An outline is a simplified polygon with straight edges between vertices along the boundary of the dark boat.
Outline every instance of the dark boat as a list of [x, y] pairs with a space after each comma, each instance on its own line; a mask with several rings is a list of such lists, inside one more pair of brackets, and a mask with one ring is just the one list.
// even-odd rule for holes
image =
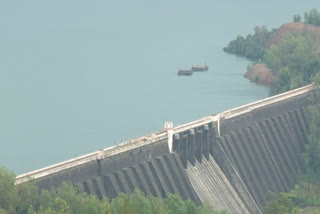
[[192, 75], [193, 71], [191, 70], [180, 70], [182, 69], [178, 70], [178, 75], [188, 75], [188, 76]]
[[208, 70], [208, 66], [207, 65], [201, 66], [202, 65], [198, 65], [194, 66], [190, 69], [193, 71], [207, 71]]

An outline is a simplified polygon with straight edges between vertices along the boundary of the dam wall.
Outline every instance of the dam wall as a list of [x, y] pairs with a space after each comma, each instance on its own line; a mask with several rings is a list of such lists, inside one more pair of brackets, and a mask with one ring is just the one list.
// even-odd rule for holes
[[[236, 196], [241, 197], [241, 201], [251, 213], [261, 213], [261, 209], [267, 202], [265, 196], [269, 190], [276, 193], [290, 191], [305, 172], [304, 162], [302, 156], [304, 151], [308, 126], [304, 108], [312, 102], [312, 92], [297, 95], [290, 98], [260, 106], [256, 108], [257, 103], [233, 109], [219, 114], [217, 120], [184, 131], [174, 135], [173, 142], [173, 150], [178, 153], [183, 164], [187, 171], [193, 186], [201, 201], [218, 208], [223, 206], [224, 201], [228, 201], [228, 205], [223, 207], [230, 213], [246, 213]], [[215, 162], [224, 174], [214, 175], [216, 170]], [[208, 197], [209, 192], [216, 192], [221, 197]], [[212, 181], [220, 183], [218, 191]], [[237, 195], [231, 194], [233, 191], [227, 183], [231, 184]]]
[[[232, 165], [239, 174], [242, 180], [260, 208], [266, 203], [265, 195], [268, 190], [276, 193], [289, 191], [294, 186], [305, 171], [302, 155], [304, 148], [305, 137], [307, 128], [304, 122], [302, 109], [298, 109], [293, 111], [273, 117], [234, 131], [221, 136], [218, 140], [219, 145], [230, 161]], [[298, 115], [302, 116], [300, 120]]]
[[[311, 103], [312, 94], [303, 94], [288, 100], [276, 103], [256, 109], [248, 113], [232, 118], [221, 121], [220, 125], [221, 136], [217, 139], [217, 143], [220, 148], [227, 157], [232, 166], [239, 175], [258, 207], [261, 208], [267, 203], [265, 195], [269, 190], [276, 193], [290, 191], [306, 171], [302, 155], [304, 151], [308, 126], [304, 107]], [[223, 163], [219, 164], [224, 170], [228, 167], [223, 167]], [[227, 175], [231, 173], [225, 172]], [[215, 153], [214, 157], [218, 156]]]
[[269, 190], [276, 193], [287, 191], [294, 186], [305, 171], [302, 155], [308, 128], [305, 107], [312, 102], [314, 86], [310, 85], [305, 87], [216, 114], [170, 129], [157, 132], [79, 157], [21, 175], [17, 176], [16, 185], [26, 182], [31, 178], [35, 179], [40, 189], [48, 189], [52, 186], [57, 187], [64, 181], [71, 182], [79, 191], [97, 195], [101, 199], [102, 197], [115, 198], [120, 192], [130, 193], [136, 188], [141, 190], [147, 195], [164, 198], [170, 193], [179, 194], [183, 200], [190, 199], [197, 204], [207, 203], [219, 210], [223, 209], [230, 213], [260, 213], [266, 202], [265, 194]]

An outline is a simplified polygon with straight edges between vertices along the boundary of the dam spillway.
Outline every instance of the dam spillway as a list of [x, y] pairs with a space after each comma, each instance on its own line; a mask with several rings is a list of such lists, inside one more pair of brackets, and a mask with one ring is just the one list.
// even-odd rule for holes
[[97, 195], [99, 198], [106, 197], [112, 199], [122, 192], [130, 193], [136, 188], [149, 195], [166, 199], [168, 193], [174, 193], [180, 195], [182, 199], [191, 199], [197, 204], [207, 203], [217, 209], [223, 209], [230, 213], [260, 213], [266, 202], [265, 194], [269, 190], [276, 193], [287, 191], [294, 186], [305, 171], [302, 155], [308, 128], [308, 123], [305, 110], [306, 105], [311, 104], [315, 86], [307, 86], [203, 118], [183, 125], [154, 133], [122, 143], [115, 147], [111, 147], [34, 171], [17, 176], [16, 184], [27, 182], [31, 177], [35, 180], [40, 189], [48, 189], [52, 186], [57, 187], [64, 181], [71, 182], [79, 191]]

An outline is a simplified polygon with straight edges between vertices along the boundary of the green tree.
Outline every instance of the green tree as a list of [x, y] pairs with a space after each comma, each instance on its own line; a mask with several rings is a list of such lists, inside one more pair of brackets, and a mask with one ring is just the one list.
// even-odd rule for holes
[[30, 205], [27, 210], [26, 214], [37, 214], [37, 213], [34, 209], [32, 205]]
[[297, 212], [297, 210], [295, 208], [291, 198], [285, 193], [281, 193], [280, 192], [279, 197], [275, 198], [267, 203], [265, 207], [263, 209], [263, 213], [266, 214], [296, 214]]
[[317, 9], [313, 8], [310, 12], [305, 12], [304, 16], [304, 20], [308, 23], [318, 26], [320, 26], [320, 14]]
[[56, 198], [56, 190], [55, 192], [52, 188], [52, 191], [44, 190], [41, 191], [40, 196], [41, 194], [40, 198], [39, 203], [42, 211], [44, 211], [44, 209], [46, 209], [50, 207], [53, 207], [54, 203], [54, 198]]
[[18, 203], [17, 212], [20, 213], [31, 213], [31, 207], [33, 211], [34, 207], [36, 210], [39, 206], [39, 199], [38, 188], [36, 185], [34, 180], [29, 181], [29, 182], [18, 185], [16, 188], [20, 199]]
[[207, 205], [209, 204], [205, 204], [201, 206], [197, 209], [199, 209], [198, 213], [201, 214], [226, 214], [226, 211], [214, 211], [211, 206]]
[[186, 213], [186, 209], [184, 205], [184, 203], [180, 197], [176, 195], [172, 194], [168, 194], [168, 196], [166, 200], [168, 205], [168, 214], [184, 214]]
[[278, 79], [274, 85], [272, 89], [272, 93], [275, 94], [281, 93], [286, 91], [290, 90], [291, 86], [290, 87], [291, 78], [290, 69], [287, 67], [283, 67], [278, 73]]
[[1, 208], [0, 209], [0, 214], [6, 214], [9, 213], [5, 210]]
[[152, 197], [151, 196], [150, 201], [152, 212], [152, 214], [165, 214], [167, 209], [167, 207], [165, 203], [164, 204], [164, 200], [159, 199], [161, 198]]
[[101, 203], [98, 198], [94, 195], [87, 195], [84, 197], [83, 204], [84, 202], [83, 210], [79, 213], [86, 214], [102, 214], [103, 212], [102, 208], [100, 207]]
[[100, 207], [101, 207], [101, 213], [104, 214], [110, 214], [111, 212], [111, 210], [109, 202], [107, 198], [104, 198], [101, 203], [102, 203]]
[[301, 16], [298, 14], [297, 14], [293, 16], [293, 21], [296, 22], [301, 22]]
[[54, 209], [56, 213], [63, 214], [70, 214], [72, 213], [70, 207], [67, 202], [59, 197], [57, 197], [56, 199], [55, 197], [53, 208]]
[[14, 213], [16, 208], [18, 204], [19, 198], [17, 191], [15, 187], [15, 177], [14, 173], [10, 172], [4, 168], [0, 168], [0, 208], [2, 208], [2, 212], [4, 212], [3, 210], [7, 211], [9, 213]]
[[140, 190], [136, 189], [135, 189], [133, 193], [130, 194], [130, 199], [129, 204], [130, 212], [133, 214], [151, 214], [152, 212], [151, 204], [150, 203], [149, 199], [144, 196], [144, 195]]
[[130, 213], [129, 204], [129, 198], [127, 194], [121, 193], [116, 198], [112, 199], [111, 206], [111, 213], [114, 214], [126, 214]]
[[195, 205], [193, 201], [189, 200], [188, 200], [184, 202], [184, 205], [186, 210], [186, 214], [195, 214], [199, 213], [198, 207]]
[[38, 212], [38, 214], [58, 214], [56, 212], [49, 207], [50, 208], [45, 209], [44, 210], [41, 206]]

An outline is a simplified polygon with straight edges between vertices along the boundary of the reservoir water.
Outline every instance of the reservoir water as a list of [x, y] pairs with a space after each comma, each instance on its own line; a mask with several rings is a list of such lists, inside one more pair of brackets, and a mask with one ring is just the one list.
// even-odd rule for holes
[[[223, 53], [222, 48], [239, 34], [246, 35], [253, 32], [254, 25], [267, 25], [268, 29], [275, 28], [286, 22], [291, 22], [293, 15], [297, 13], [303, 14], [317, 5], [318, 1], [256, 1], [252, 0], [238, 1], [221, 1], [209, 0], [191, 1], [173, 0], [151, 1], [144, 0], [130, 1], [88, 1], [76, 0], [64, 1], [23, 0], [21, 1], [0, 1], [0, 39], [1, 43], [0, 56], [0, 166], [4, 166], [18, 174], [35, 169], [116, 144], [122, 141], [141, 136], [160, 129], [165, 121], [173, 121], [175, 125], [182, 124], [221, 111], [267, 97], [270, 89], [252, 83], [243, 77], [250, 62], [246, 59]], [[195, 73], [190, 77], [177, 77], [177, 69], [188, 69], [197, 64], [205, 64], [209, 66], [209, 72]]]

